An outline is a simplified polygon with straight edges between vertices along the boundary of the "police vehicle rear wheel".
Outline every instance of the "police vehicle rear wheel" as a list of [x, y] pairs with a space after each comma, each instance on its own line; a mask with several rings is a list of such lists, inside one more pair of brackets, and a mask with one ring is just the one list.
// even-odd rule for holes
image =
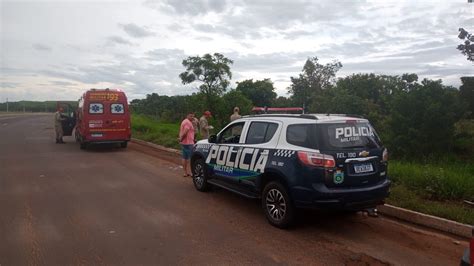
[[209, 185], [207, 181], [208, 176], [207, 175], [206, 166], [203, 159], [197, 159], [193, 164], [192, 168], [193, 178], [193, 182], [196, 189], [203, 192], [208, 190], [209, 189]]
[[286, 189], [283, 185], [278, 182], [269, 182], [265, 187], [262, 196], [262, 207], [265, 213], [266, 217], [270, 224], [279, 228], [287, 228], [293, 222], [294, 216], [294, 208], [292, 204], [289, 196]]

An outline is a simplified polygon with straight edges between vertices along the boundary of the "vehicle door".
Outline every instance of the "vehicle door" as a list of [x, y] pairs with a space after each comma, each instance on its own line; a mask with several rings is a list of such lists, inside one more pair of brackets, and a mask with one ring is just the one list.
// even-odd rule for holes
[[239, 160], [241, 156], [241, 148], [243, 139], [242, 136], [244, 132], [246, 121], [241, 121], [230, 124], [217, 135], [216, 144], [214, 144], [206, 161], [211, 168], [216, 178], [232, 184], [238, 183], [239, 176], [242, 174], [238, 167], [239, 165]]
[[[247, 190], [255, 192], [257, 188], [258, 177], [262, 175], [267, 165], [269, 156], [273, 149], [275, 149], [278, 143], [279, 132], [281, 129], [281, 122], [277, 121], [271, 121], [267, 120], [265, 121], [253, 121], [249, 123], [247, 132], [244, 140], [242, 146], [244, 148], [252, 149], [254, 156], [245, 159], [249, 160], [251, 170], [248, 175], [239, 177], [238, 183]], [[256, 165], [260, 163], [260, 167]]]
[[71, 136], [73, 131], [76, 124], [76, 108], [72, 105], [68, 103], [64, 102], [57, 102], [57, 109], [58, 111], [61, 107], [63, 110], [63, 112], [61, 112], [61, 116], [64, 120], [61, 121], [64, 136]]

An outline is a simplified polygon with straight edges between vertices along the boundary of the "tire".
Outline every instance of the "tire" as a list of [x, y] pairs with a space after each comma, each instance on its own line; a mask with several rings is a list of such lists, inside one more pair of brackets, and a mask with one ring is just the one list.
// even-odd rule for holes
[[125, 142], [120, 143], [120, 147], [123, 148], [127, 148], [128, 142], [127, 141], [123, 141]]
[[262, 194], [261, 204], [266, 217], [269, 223], [274, 226], [280, 228], [284, 229], [291, 225], [294, 219], [295, 212], [294, 207], [292, 203], [286, 188], [282, 184], [278, 182], [271, 182], [266, 185]]
[[77, 130], [73, 131], [75, 132], [75, 140], [76, 142], [80, 142], [80, 140]]
[[200, 158], [195, 161], [194, 162], [192, 166], [193, 182], [194, 185], [197, 190], [203, 192], [208, 191], [210, 186], [207, 182], [208, 176], [206, 165], [203, 159]]
[[87, 143], [85, 142], [80, 142], [80, 149], [84, 150], [85, 149], [87, 148]]

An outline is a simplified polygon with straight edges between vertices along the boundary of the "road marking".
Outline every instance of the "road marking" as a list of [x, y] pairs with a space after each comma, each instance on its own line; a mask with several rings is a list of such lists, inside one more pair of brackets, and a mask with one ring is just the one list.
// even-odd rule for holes
[[[1, 125], [6, 126], [8, 125], [8, 123], [4, 123]], [[1, 266], [1, 265], [0, 264], [0, 266]]]

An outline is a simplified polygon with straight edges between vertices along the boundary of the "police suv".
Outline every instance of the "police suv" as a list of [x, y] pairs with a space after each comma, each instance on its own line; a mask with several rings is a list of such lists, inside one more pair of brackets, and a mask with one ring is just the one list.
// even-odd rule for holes
[[387, 151], [367, 119], [345, 115], [327, 114], [268, 114], [247, 116], [232, 122], [216, 135], [212, 135], [208, 140], [202, 140], [195, 144], [191, 160], [194, 186], [198, 191], [207, 191], [211, 185], [223, 188], [247, 197], [260, 199], [266, 217], [272, 225], [283, 228], [289, 225], [293, 220], [296, 208], [325, 208], [355, 211], [374, 207], [383, 203], [389, 192], [390, 182], [387, 176]]

